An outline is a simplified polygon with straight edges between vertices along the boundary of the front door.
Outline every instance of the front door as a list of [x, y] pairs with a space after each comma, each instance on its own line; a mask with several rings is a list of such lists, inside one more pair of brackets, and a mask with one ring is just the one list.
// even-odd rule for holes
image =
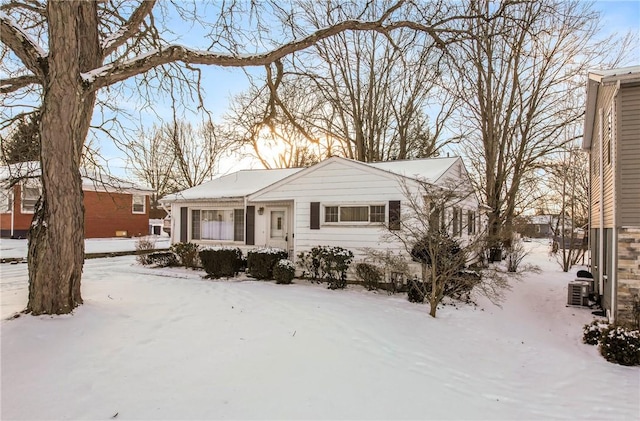
[[280, 248], [288, 251], [288, 239], [289, 234], [288, 230], [287, 215], [286, 209], [273, 209], [269, 211], [269, 222], [268, 245], [272, 247]]

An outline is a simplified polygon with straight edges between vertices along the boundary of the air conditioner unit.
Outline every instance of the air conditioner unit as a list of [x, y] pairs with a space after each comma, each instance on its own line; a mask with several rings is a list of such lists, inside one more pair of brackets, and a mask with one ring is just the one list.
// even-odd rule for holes
[[590, 286], [589, 282], [581, 281], [571, 281], [568, 285], [568, 299], [567, 304], [570, 306], [588, 306], [588, 297]]
[[588, 278], [577, 277], [575, 280], [575, 282], [584, 282], [588, 284], [589, 289], [588, 293], [593, 293], [594, 291], [594, 279]]

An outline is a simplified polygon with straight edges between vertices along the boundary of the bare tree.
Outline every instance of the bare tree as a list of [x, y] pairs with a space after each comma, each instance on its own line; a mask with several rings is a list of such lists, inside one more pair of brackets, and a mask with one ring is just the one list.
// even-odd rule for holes
[[154, 192], [151, 198], [151, 209], [158, 209], [158, 200], [165, 195], [179, 191], [174, 171], [176, 159], [170, 144], [164, 136], [161, 127], [155, 126], [149, 130], [142, 130], [138, 137], [118, 145], [127, 157], [127, 166], [133, 175], [137, 179], [147, 184]]
[[[340, 155], [366, 162], [434, 156], [447, 143], [441, 140], [442, 128], [455, 107], [453, 98], [442, 98], [447, 94], [437, 86], [441, 79], [441, 60], [445, 56], [441, 45], [426, 33], [403, 29], [390, 34], [372, 32], [344, 33], [320, 41], [313, 47], [286, 58], [278, 73], [277, 80], [283, 85], [291, 84], [298, 87], [294, 92], [304, 92], [306, 106], [301, 108], [282, 105], [285, 115], [312, 129], [316, 138], [336, 143]], [[301, 13], [315, 29], [335, 24], [336, 19], [344, 18], [355, 11], [356, 4], [342, 3], [339, 15], [327, 14], [328, 2], [302, 1]], [[374, 16], [377, 9], [371, 8], [366, 17]], [[427, 112], [433, 108], [437, 111], [430, 118]], [[407, 19], [421, 19], [408, 13]], [[445, 2], [437, 2], [443, 8]]]
[[296, 114], [303, 115], [312, 114], [315, 105], [308, 95], [300, 95], [307, 90], [298, 84], [287, 84], [280, 87], [280, 82], [271, 80], [271, 68], [267, 67], [269, 82], [264, 87], [253, 84], [248, 91], [234, 97], [229, 111], [225, 117], [228, 135], [233, 140], [251, 150], [250, 154], [257, 158], [265, 168], [283, 168], [306, 167], [334, 154], [330, 143], [320, 140], [321, 134], [305, 121], [288, 114], [290, 110], [296, 110]]
[[486, 271], [482, 277], [463, 272], [464, 268], [470, 263], [477, 261], [481, 252], [486, 232], [481, 231], [476, 210], [470, 207], [477, 202], [470, 200], [475, 194], [468, 184], [449, 181], [443, 185], [436, 186], [426, 182], [419, 182], [417, 188], [403, 183], [403, 188], [406, 205], [400, 220], [400, 230], [389, 230], [387, 236], [401, 242], [409, 255], [421, 264], [423, 284], [413, 285], [421, 290], [430, 303], [430, 316], [436, 317], [437, 307], [446, 295], [470, 294], [473, 289], [482, 293], [495, 302], [500, 302], [503, 290], [509, 286], [506, 277], [500, 275], [500, 271]]
[[[0, 81], [0, 90], [15, 100], [22, 95], [41, 103], [40, 135], [41, 141], [42, 199], [37, 207], [30, 233], [28, 257], [29, 277], [29, 299], [27, 310], [34, 314], [57, 314], [70, 312], [82, 302], [80, 286], [84, 255], [84, 214], [80, 173], [81, 157], [100, 91], [108, 87], [117, 94], [119, 83], [135, 77], [137, 92], [151, 96], [160, 91], [172, 91], [183, 85], [184, 101], [200, 94], [198, 65], [212, 65], [232, 67], [264, 66], [346, 31], [376, 31], [385, 35], [403, 27], [425, 32], [443, 47], [461, 32], [458, 21], [466, 17], [457, 13], [452, 16], [436, 5], [398, 0], [372, 16], [368, 14], [375, 2], [361, 3], [352, 15], [342, 17], [339, 5], [330, 1], [327, 15], [339, 17], [329, 26], [314, 31], [308, 22], [297, 20], [294, 3], [288, 6], [276, 1], [215, 3], [207, 10], [214, 22], [204, 22], [198, 2], [184, 5], [178, 2], [135, 1], [113, 0], [100, 2], [82, 1], [50, 1], [14, 0], [0, 5], [0, 55], [8, 76]], [[207, 33], [201, 39], [209, 44], [208, 48], [189, 48], [173, 42], [176, 37], [169, 26], [169, 15], [186, 20]], [[411, 21], [404, 19], [406, 9], [418, 10], [424, 19]]]
[[495, 247], [510, 239], [513, 221], [519, 209], [526, 209], [528, 199], [534, 197], [538, 169], [542, 166], [544, 158], [562, 147], [569, 139], [563, 138], [564, 128], [581, 119], [584, 107], [579, 99], [584, 95], [583, 78], [588, 68], [610, 59], [610, 52], [628, 45], [630, 38], [623, 39], [611, 38], [596, 42], [599, 26], [599, 17], [590, 4], [579, 1], [542, 0], [517, 3], [498, 19], [485, 19], [480, 16], [490, 16], [493, 5], [490, 1], [473, 1], [468, 3], [469, 13], [480, 17], [465, 22], [468, 30], [473, 36], [462, 43], [462, 48], [455, 50], [454, 60], [449, 60], [455, 82], [451, 84], [465, 104], [459, 110], [459, 121], [465, 140], [463, 149], [474, 171], [476, 186], [492, 211], [489, 215], [489, 231], [491, 244]]
[[549, 175], [547, 184], [548, 190], [557, 200], [555, 206], [557, 210], [558, 217], [553, 228], [554, 238], [560, 245], [559, 249], [556, 255], [563, 271], [567, 272], [583, 257], [587, 247], [588, 219], [588, 210], [589, 206], [588, 197], [589, 180], [588, 176], [589, 172], [588, 155], [574, 146], [569, 145], [566, 150], [558, 153], [553, 161], [549, 162], [548, 169]]

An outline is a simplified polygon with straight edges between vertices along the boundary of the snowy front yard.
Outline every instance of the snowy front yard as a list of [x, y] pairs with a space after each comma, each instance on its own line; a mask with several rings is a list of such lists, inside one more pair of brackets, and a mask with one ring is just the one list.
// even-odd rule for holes
[[354, 287], [337, 292], [302, 281], [289, 285], [250, 281], [212, 281], [200, 279], [200, 273], [181, 269], [149, 269], [137, 265], [133, 256], [86, 261], [83, 280], [84, 303], [73, 316], [5, 318], [24, 307], [27, 298], [26, 265], [1, 265], [2, 308], [1, 337], [1, 419], [109, 419], [117, 415], [117, 419], [558, 419], [638, 419], [640, 415], [640, 369], [608, 364], [593, 347], [581, 344], [581, 327], [593, 318], [588, 309], [566, 308], [566, 284], [574, 275], [560, 273], [557, 264], [548, 261], [545, 247], [539, 246], [530, 259], [544, 270], [515, 283], [502, 309], [480, 300], [479, 306], [443, 307], [435, 320], [428, 316], [428, 306], [409, 303], [404, 294], [373, 293]]

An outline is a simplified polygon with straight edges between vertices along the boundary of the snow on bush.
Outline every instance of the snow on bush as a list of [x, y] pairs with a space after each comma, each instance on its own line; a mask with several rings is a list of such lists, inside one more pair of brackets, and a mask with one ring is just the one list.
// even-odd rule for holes
[[273, 276], [277, 284], [291, 284], [293, 279], [295, 276], [295, 266], [293, 262], [287, 259], [282, 259], [278, 261], [273, 270]]
[[603, 331], [599, 348], [601, 354], [607, 361], [618, 364], [628, 366], [640, 365], [640, 331], [636, 330], [632, 330], [618, 326]]
[[247, 255], [247, 273], [257, 279], [274, 279], [274, 268], [279, 261], [288, 257], [287, 251], [275, 248], [259, 248], [248, 251]]
[[604, 321], [600, 320], [594, 320], [591, 324], [586, 324], [583, 328], [583, 343], [591, 345], [598, 345], [602, 336], [602, 332], [609, 328], [609, 324]]

